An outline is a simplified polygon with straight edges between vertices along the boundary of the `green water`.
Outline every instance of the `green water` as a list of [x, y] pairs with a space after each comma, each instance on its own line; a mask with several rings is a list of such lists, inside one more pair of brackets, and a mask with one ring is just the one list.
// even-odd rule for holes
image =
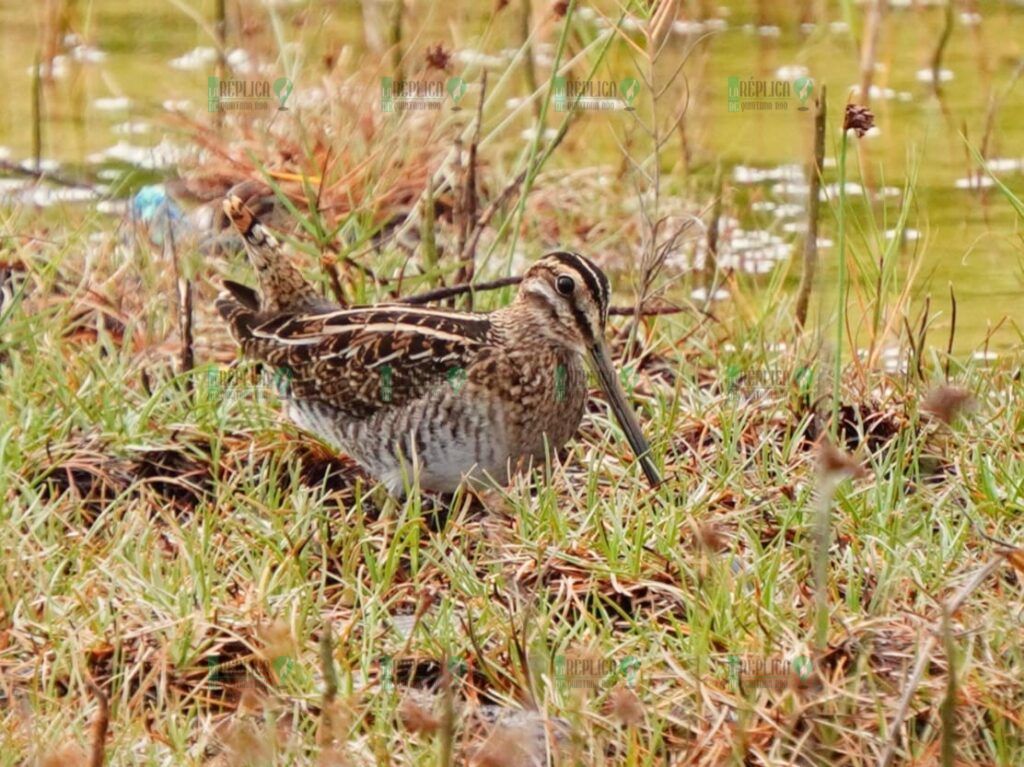
[[[890, 11], [879, 38], [875, 85], [905, 96], [871, 101], [881, 134], [851, 144], [849, 178], [869, 185], [904, 187], [909, 169], [917, 168], [915, 199], [908, 225], [921, 234], [899, 252], [899, 273], [917, 264], [914, 309], [931, 293], [933, 311], [941, 311], [931, 341], [943, 344], [949, 325], [949, 284], [954, 285], [958, 302], [957, 349], [965, 353], [977, 349], [996, 325], [988, 348], [1005, 349], [1020, 342], [1013, 319], [1024, 289], [1020, 222], [998, 190], [957, 190], [953, 184], [974, 170], [960, 133], [980, 144], [994, 93], [1005, 97], [993, 117], [987, 153], [992, 158], [1024, 159], [1024, 83], [1007, 90], [1024, 53], [1024, 6], [1006, 2], [978, 3], [980, 24], [965, 23], [960, 6], [942, 65], [953, 73], [939, 101], [915, 74], [928, 66], [944, 20], [942, 8]], [[796, 7], [761, 3], [768, 22], [779, 27], [779, 36], [765, 36], [748, 27], [754, 18], [753, 3], [728, 3], [727, 27], [698, 43], [686, 69], [692, 94], [685, 129], [692, 164], [684, 170], [676, 140], [668, 148], [668, 188], [707, 195], [716, 162], [726, 167], [728, 210], [748, 228], [767, 223], [748, 204], [768, 198], [769, 185], [736, 185], [728, 170], [737, 165], [765, 167], [807, 162], [811, 139], [811, 112], [798, 111], [795, 98], [781, 111], [730, 113], [727, 96], [728, 78], [774, 80], [781, 66], [804, 66], [817, 87], [828, 84], [830, 113], [829, 156], [833, 157], [838, 135], [835, 126], [851, 85], [859, 81], [858, 42], [864, 10], [859, 6], [825, 2], [825, 19], [812, 31], [801, 31]], [[186, 115], [207, 121], [207, 79], [213, 63], [191, 70], [173, 69], [168, 63], [200, 46], [210, 46], [214, 2], [130, 2], [123, 0], [80, 1], [74, 4], [73, 28], [82, 40], [103, 53], [102, 61], [80, 62], [70, 55], [60, 76], [44, 87], [43, 157], [88, 169], [96, 154], [118, 142], [150, 147], [175, 130], [167, 121], [164, 101], [187, 101]], [[297, 93], [317, 79], [325, 54], [342, 55], [345, 69], [380, 66], [379, 59], [365, 55], [360, 6], [353, 2], [280, 3], [272, 13], [246, 3], [244, 43], [235, 4], [229, 2], [232, 47], [243, 45], [274, 62], [278, 35], [297, 44], [286, 61], [276, 60], [274, 74], [295, 74]], [[0, 62], [6, 75], [6, 97], [0, 115], [0, 143], [15, 161], [29, 157], [32, 145], [32, 62], [39, 47], [46, 3], [27, 13], [22, 4], [0, 1]], [[491, 4], [462, 3], [455, 12], [446, 4], [414, 3], [407, 19], [407, 46], [412, 50], [442, 41], [455, 49], [480, 45], [487, 54], [518, 45], [518, 4], [488, 21]], [[551, 162], [553, 167], [621, 165], [615, 135], [624, 135], [626, 115], [594, 113], [584, 116]], [[834, 297], [836, 247], [824, 250], [819, 309], [827, 315]], [[634, 64], [618, 49], [601, 74], [619, 80]], [[851, 227], [853, 248], [863, 257], [878, 250], [862, 242], [865, 207]], [[874, 216], [891, 228], [898, 214], [899, 198], [873, 206]], [[1024, 176], [1019, 167], [999, 174], [1017, 194], [1024, 197]], [[849, 12], [854, 34], [828, 27]], [[99, 108], [96, 99], [127, 98], [110, 111]], [[124, 134], [125, 123], [151, 125], [146, 133]], [[554, 44], [560, 27], [551, 23], [541, 39]], [[823, 236], [835, 240], [835, 226], [827, 212]], [[677, 35], [671, 44], [674, 54], [684, 50], [688, 39]], [[537, 19], [548, 11], [534, 2]], [[492, 118], [505, 106], [500, 98]], [[508, 96], [523, 93], [515, 84]]]

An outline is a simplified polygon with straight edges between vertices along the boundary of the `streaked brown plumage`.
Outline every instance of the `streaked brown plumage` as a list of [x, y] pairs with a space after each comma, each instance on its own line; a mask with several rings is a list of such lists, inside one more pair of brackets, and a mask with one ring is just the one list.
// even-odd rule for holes
[[465, 478], [506, 483], [511, 471], [564, 445], [579, 427], [588, 394], [583, 358], [588, 355], [649, 481], [659, 481], [635, 416], [627, 406], [604, 347], [603, 330], [607, 316], [609, 289], [607, 278], [590, 261], [571, 253], [549, 253], [528, 270], [512, 305], [488, 314], [461, 313], [431, 308], [387, 304], [343, 310], [320, 297], [282, 253], [279, 245], [237, 197], [225, 201], [225, 211], [240, 232], [259, 279], [261, 294], [231, 282], [216, 305], [246, 355], [288, 371], [287, 409], [292, 421], [341, 448], [398, 495], [416, 480], [424, 490], [451, 492]]

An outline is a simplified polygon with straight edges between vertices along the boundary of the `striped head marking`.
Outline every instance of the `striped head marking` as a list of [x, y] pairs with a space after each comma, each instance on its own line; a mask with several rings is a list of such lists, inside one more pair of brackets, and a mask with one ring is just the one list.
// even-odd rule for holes
[[526, 272], [520, 286], [517, 301], [528, 304], [545, 313], [550, 320], [541, 327], [548, 339], [585, 355], [589, 360], [614, 414], [652, 487], [657, 487], [661, 480], [650, 454], [650, 449], [635, 414], [628, 402], [604, 339], [604, 330], [608, 318], [610, 290], [607, 278], [590, 260], [571, 252], [554, 252], [543, 257]]
[[520, 300], [542, 307], [551, 319], [553, 333], [580, 352], [585, 352], [603, 337], [608, 315], [610, 291], [608, 279], [594, 263], [581, 255], [569, 252], [554, 252], [546, 255], [531, 267], [524, 276], [519, 291]]

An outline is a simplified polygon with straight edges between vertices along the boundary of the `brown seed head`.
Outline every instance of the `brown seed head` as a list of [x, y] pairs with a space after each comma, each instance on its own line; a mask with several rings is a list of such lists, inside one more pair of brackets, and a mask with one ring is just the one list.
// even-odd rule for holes
[[846, 105], [843, 127], [844, 132], [852, 129], [856, 134], [858, 138], [863, 137], [874, 125], [874, 114], [868, 107], [850, 103]]
[[618, 685], [609, 695], [606, 705], [607, 713], [620, 722], [628, 726], [636, 726], [644, 721], [644, 709], [640, 700], [634, 691], [623, 685]]
[[857, 478], [865, 476], [867, 472], [863, 465], [847, 453], [844, 452], [827, 440], [823, 440], [819, 445], [818, 452], [818, 463], [821, 473], [825, 475], [839, 475]]
[[451, 58], [451, 52], [445, 49], [443, 43], [438, 43], [434, 48], [428, 46], [426, 50], [426, 62], [428, 70], [435, 69], [444, 71], [448, 70]]
[[946, 423], [951, 423], [959, 412], [973, 403], [973, 397], [967, 390], [959, 387], [944, 385], [938, 387], [930, 392], [922, 403], [921, 407], [922, 411]]
[[441, 719], [425, 707], [411, 698], [406, 697], [401, 703], [398, 710], [399, 719], [406, 730], [415, 734], [431, 734], [437, 731], [442, 724]]
[[494, 729], [481, 747], [477, 750], [472, 759], [471, 764], [475, 767], [526, 767], [533, 764], [533, 755], [528, 745], [529, 739], [521, 729], [499, 726]]

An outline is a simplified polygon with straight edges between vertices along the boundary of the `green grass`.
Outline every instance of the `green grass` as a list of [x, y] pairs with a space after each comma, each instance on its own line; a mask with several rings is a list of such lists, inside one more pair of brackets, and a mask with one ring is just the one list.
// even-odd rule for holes
[[[866, 422], [848, 425], [872, 477], [840, 485], [831, 512], [832, 539], [827, 568], [828, 647], [814, 654], [813, 517], [819, 480], [811, 447], [813, 417], [787, 374], [761, 394], [749, 388], [764, 369], [793, 372], [804, 361], [708, 325], [675, 347], [694, 320], [659, 318], [647, 346], [661, 364], [640, 370], [632, 384], [667, 482], [652, 494], [616, 439], [604, 406], [595, 407], [570, 453], [544, 476], [522, 477], [486, 504], [457, 502], [442, 516], [418, 497], [397, 504], [364, 482], [331, 492], [322, 489], [323, 465], [348, 470], [281, 423], [272, 393], [209, 389], [209, 362], [195, 372], [191, 396], [169, 361], [174, 344], [157, 344], [143, 353], [107, 334], [72, 341], [65, 333], [82, 292], [54, 293], [54, 274], [75, 274], [85, 230], [33, 254], [28, 289], [4, 325], [0, 495], [3, 499], [0, 661], [5, 685], [0, 765], [21, 764], [26, 755], [86, 742], [95, 706], [84, 684], [90, 672], [106, 689], [112, 711], [108, 754], [112, 764], [198, 764], [212, 742], [249, 743], [241, 721], [298, 762], [315, 753], [323, 677], [316, 642], [327, 624], [333, 626], [345, 749], [355, 764], [385, 760], [433, 764], [438, 737], [408, 735], [395, 720], [404, 685], [380, 683], [382, 658], [421, 659], [427, 677], [445, 658], [462, 660], [471, 672], [453, 680], [455, 700], [535, 709], [567, 728], [561, 759], [589, 759], [602, 748], [627, 764], [663, 764], [666, 752], [693, 760], [854, 763], [881, 749], [916, 648], [940, 620], [939, 606], [994, 550], [971, 526], [1010, 540], [1019, 528], [1021, 385], [1009, 363], [990, 368], [954, 365], [954, 380], [976, 393], [978, 408], [949, 427], [921, 416], [919, 402], [930, 385], [870, 373], [858, 383], [877, 393], [860, 400]], [[1020, 580], [1005, 566], [970, 597], [952, 624], [959, 659], [958, 753], [963, 761], [1011, 765], [1024, 753], [1017, 717], [1024, 701], [1019, 640]], [[644, 709], [641, 723], [626, 727], [604, 705], [617, 676], [602, 679], [598, 693], [581, 695], [552, 677], [558, 655], [640, 661], [634, 689]], [[936, 747], [946, 665], [938, 651], [914, 698], [900, 750], [923, 758]], [[791, 673], [770, 690], [730, 676], [729, 656], [775, 663], [812, 655], [816, 672], [805, 681]], [[124, 271], [102, 293], [123, 296], [133, 338], [170, 338], [174, 317], [121, 289]], [[174, 289], [164, 264], [154, 260], [138, 269], [157, 295]], [[228, 685], [210, 674], [225, 658], [242, 663]], [[201, 358], [224, 346], [224, 332], [210, 323]], [[411, 635], [402, 634], [394, 618], [422, 612]], [[246, 718], [233, 711], [246, 676], [259, 692], [242, 696]], [[727, 359], [715, 354], [729, 338], [741, 349]], [[481, 734], [455, 745], [473, 751]], [[474, 719], [458, 714], [459, 734]], [[211, 319], [205, 297], [198, 316]], [[844, 403], [858, 396], [844, 385]]]
[[[182, 260], [196, 287], [195, 370], [180, 370], [174, 268], [166, 256], [123, 238], [108, 218], [72, 210], [0, 210], [0, 260], [22, 275], [0, 313], [0, 766], [86, 764], [103, 695], [110, 709], [104, 753], [110, 765], [399, 764], [529, 764], [523, 747], [553, 764], [851, 765], [873, 763], [894, 743], [895, 763], [934, 764], [945, 742], [960, 764], [1018, 765], [1024, 761], [1021, 553], [988, 540], [1020, 541], [1024, 391], [1016, 353], [988, 363], [945, 355], [946, 340], [926, 337], [883, 222], [907, 226], [910, 201], [897, 210], [858, 209], [847, 230], [848, 298], [870, 325], [839, 336], [824, 298], [815, 329], [794, 338], [786, 266], [766, 278], [728, 276], [732, 302], [642, 320], [615, 315], [608, 332], [618, 353], [636, 336], [643, 354], [621, 363], [665, 483], [651, 492], [601, 399], [595, 396], [577, 439], [544, 467], [482, 497], [392, 499], [347, 460], [285, 423], [271, 385], [237, 355], [212, 306], [222, 276], [252, 281], [237, 255], [205, 256], [183, 247]], [[233, 171], [259, 179], [288, 149], [310, 176], [324, 164], [315, 139], [329, 134], [341, 146], [324, 186], [353, 173], [359, 183], [333, 192], [338, 208], [312, 213], [295, 204], [297, 259], [328, 290], [318, 259], [327, 245], [374, 272], [375, 279], [339, 259], [342, 285], [350, 302], [374, 302], [426, 288], [454, 274], [452, 217], [437, 216], [432, 228], [440, 257], [422, 262], [390, 238], [376, 251], [370, 243], [408, 202], [394, 190], [437, 169], [474, 114], [422, 126], [411, 120], [360, 124], [357, 112], [303, 112], [302, 129], [254, 138], [230, 124], [221, 146], [238, 150]], [[503, 205], [479, 241], [480, 280], [513, 273], [551, 246], [579, 247], [610, 271], [617, 307], [631, 306], [644, 227], [629, 174], [590, 160], [579, 123], [553, 152], [546, 140], [527, 145], [503, 117], [487, 121], [481, 196], [485, 204], [534, 159], [531, 194]], [[843, 418], [834, 428], [865, 477], [818, 460], [835, 391]], [[666, 158], [663, 201], [672, 216], [702, 209], [707, 189], [677, 181]], [[969, 390], [975, 403], [946, 422], [925, 411], [947, 384]], [[885, 373], [878, 354], [885, 346], [910, 351], [909, 328], [917, 345], [907, 370]], [[487, 311], [511, 299], [509, 289], [477, 294], [476, 308]], [[856, 350], [867, 338], [868, 359], [837, 358], [825, 339]], [[675, 299], [682, 276], [663, 273], [654, 291]], [[967, 592], [964, 584], [994, 560], [996, 570]], [[743, 192], [729, 215], [751, 215]], [[960, 605], [943, 631], [943, 606]], [[349, 84], [373, 88], [371, 72]], [[330, 667], [321, 657], [329, 626]], [[376, 149], [362, 176], [352, 170]], [[915, 200], [916, 165], [905, 199]], [[299, 199], [316, 191], [306, 178]]]

